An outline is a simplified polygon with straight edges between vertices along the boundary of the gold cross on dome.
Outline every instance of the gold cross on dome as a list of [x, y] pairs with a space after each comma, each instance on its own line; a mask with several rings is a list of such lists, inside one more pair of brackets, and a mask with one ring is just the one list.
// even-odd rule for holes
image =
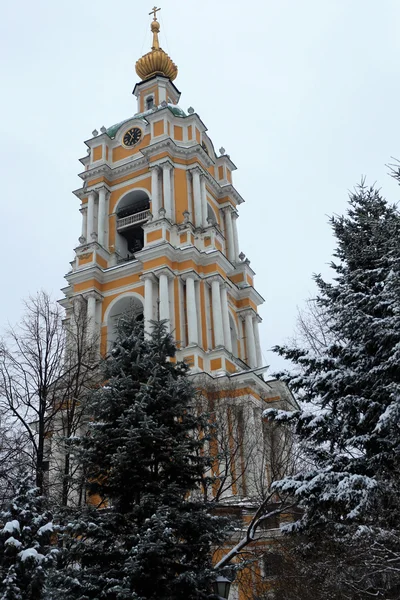
[[154, 19], [152, 20], [156, 21], [157, 19], [157, 15], [156, 13], [161, 10], [161, 8], [157, 8], [156, 5], [149, 14], [149, 15], [153, 15], [154, 17]]

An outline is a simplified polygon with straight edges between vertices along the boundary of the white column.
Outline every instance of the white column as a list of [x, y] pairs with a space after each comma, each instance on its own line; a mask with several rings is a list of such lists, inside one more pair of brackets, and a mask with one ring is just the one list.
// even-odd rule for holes
[[239, 250], [238, 232], [237, 225], [237, 220], [238, 216], [236, 212], [233, 212], [232, 215], [233, 234], [234, 248], [234, 262], [238, 262]]
[[234, 248], [233, 228], [232, 223], [232, 212], [230, 208], [225, 208], [224, 212], [225, 214], [225, 219], [226, 241], [227, 248], [226, 250], [226, 254], [228, 258], [233, 263], [235, 259]]
[[259, 322], [260, 322], [258, 317], [256, 317], [253, 322], [254, 334], [255, 343], [256, 351], [257, 367], [259, 367], [263, 366], [262, 363], [262, 356], [260, 340], [259, 331]]
[[202, 218], [203, 213], [202, 204], [201, 194], [200, 173], [200, 169], [196, 168], [192, 170], [193, 184], [193, 197], [195, 217], [195, 227], [202, 227]]
[[195, 284], [195, 280], [194, 276], [188, 275], [186, 279], [186, 302], [187, 314], [188, 336], [188, 344], [198, 344], [198, 331], [197, 312], [196, 303]]
[[208, 226], [207, 217], [208, 210], [207, 209], [207, 204], [206, 185], [206, 181], [204, 175], [202, 175], [201, 178], [201, 193], [202, 215], [202, 223], [203, 227], [207, 227]]
[[160, 191], [159, 170], [159, 166], [154, 166], [151, 170], [152, 182], [151, 180], [152, 202], [152, 214], [156, 220], [159, 216], [159, 210], [161, 206], [160, 199]]
[[255, 368], [257, 365], [256, 351], [254, 335], [253, 322], [253, 312], [249, 311], [245, 313], [245, 333], [246, 337], [247, 357], [247, 363], [251, 368]]
[[153, 320], [153, 276], [150, 274], [143, 276], [145, 286], [144, 295], [144, 326], [145, 338], [147, 339], [151, 338], [151, 334], [152, 328], [150, 321]]
[[227, 350], [231, 353], [232, 351], [231, 333], [230, 331], [229, 316], [228, 301], [226, 284], [221, 285], [221, 300], [222, 316], [224, 339], [224, 343]]
[[224, 337], [222, 317], [221, 301], [220, 288], [220, 282], [217, 278], [212, 280], [211, 286], [212, 290], [212, 302], [213, 320], [214, 336], [215, 346], [224, 346]]
[[188, 220], [190, 220], [193, 224], [194, 220], [193, 204], [192, 195], [192, 179], [190, 171], [186, 171], [187, 184], [188, 196], [188, 207], [187, 209], [190, 214], [189, 215]]
[[171, 173], [172, 165], [169, 163], [163, 163], [162, 168], [163, 166], [163, 184], [164, 204], [164, 208], [166, 212], [166, 218], [172, 219], [172, 198], [171, 177]]
[[167, 320], [167, 330], [170, 331], [170, 321], [169, 298], [169, 279], [166, 273], [161, 272], [159, 276], [159, 320]]
[[86, 236], [87, 242], [91, 242], [92, 240], [91, 234], [94, 232], [94, 213], [95, 197], [95, 193], [96, 192], [92, 191], [89, 194], [88, 198], [87, 219], [87, 229]]
[[107, 191], [105, 187], [101, 187], [99, 191], [99, 195], [98, 218], [98, 243], [103, 247], [105, 243], [105, 227], [106, 207]]
[[80, 211], [82, 215], [82, 223], [81, 238], [85, 238], [85, 241], [87, 241], [87, 237], [86, 239], [87, 233], [87, 207], [85, 207], [80, 210]]
[[94, 337], [95, 331], [96, 304], [96, 296], [94, 293], [88, 295], [87, 300], [87, 330], [89, 341]]

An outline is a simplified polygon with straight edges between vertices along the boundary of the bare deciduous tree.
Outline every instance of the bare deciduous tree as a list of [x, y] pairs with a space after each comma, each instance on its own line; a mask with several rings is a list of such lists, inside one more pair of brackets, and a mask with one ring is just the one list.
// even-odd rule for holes
[[217, 553], [221, 556], [214, 568], [219, 570], [239, 561], [247, 568], [253, 562], [258, 563], [263, 552], [260, 548], [260, 541], [271, 538], [271, 528], [276, 530], [279, 526], [279, 520], [295, 509], [296, 503], [291, 496], [276, 492], [273, 483], [294, 470], [300, 455], [293, 432], [285, 425], [264, 421], [260, 403], [250, 396], [237, 396], [236, 387], [225, 380], [220, 383], [203, 384], [199, 402], [202, 409], [210, 414], [210, 425], [208, 448], [212, 462], [212, 471], [205, 480], [203, 485], [205, 497], [215, 503], [217, 510], [231, 507], [237, 517], [245, 517], [241, 527], [237, 526], [231, 548], [219, 549]]
[[[93, 383], [96, 366], [96, 342], [88, 339], [86, 317], [82, 302], [74, 305], [67, 322], [63, 324], [63, 310], [43, 291], [25, 301], [25, 313], [19, 325], [8, 329], [0, 344], [0, 407], [6, 418], [8, 436], [19, 434], [27, 460], [35, 474], [36, 484], [43, 494], [50, 483], [56, 481], [55, 473], [51, 478], [49, 473], [50, 453], [52, 439], [63, 440], [72, 436], [78, 429], [82, 419], [81, 398], [87, 386]], [[71, 466], [70, 455], [64, 443], [64, 450], [60, 453], [59, 460], [52, 464], [56, 470], [61, 469], [57, 477], [61, 480], [61, 501], [66, 505], [71, 477]]]

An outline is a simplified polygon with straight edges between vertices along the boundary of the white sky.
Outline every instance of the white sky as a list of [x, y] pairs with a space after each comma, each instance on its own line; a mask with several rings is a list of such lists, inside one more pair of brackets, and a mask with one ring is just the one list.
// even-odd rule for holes
[[[272, 370], [281, 364], [267, 349], [292, 335], [298, 307], [313, 293], [312, 272], [327, 273], [333, 245], [327, 215], [345, 211], [348, 190], [366, 173], [369, 183], [377, 180], [393, 203], [400, 196], [396, 183], [388, 177], [386, 165], [393, 156], [400, 158], [398, 113], [400, 90], [400, 2], [395, 0], [256, 0], [248, 4], [238, 0], [163, 0], [161, 13], [161, 44], [180, 68], [176, 84], [182, 95], [180, 104], [185, 110], [192, 105], [206, 125], [217, 150], [223, 145], [238, 168], [233, 182], [246, 201], [240, 208], [239, 231], [240, 245], [257, 274], [255, 286], [267, 301], [260, 311], [264, 320], [261, 329], [264, 357]], [[78, 158], [87, 154], [82, 141], [91, 137], [91, 130], [116, 123], [136, 112], [132, 90], [137, 79], [134, 69], [136, 59], [151, 48], [150, 1], [136, 0], [35, 1], [19, 0], [5, 4], [0, 23], [1, 82], [0, 159], [2, 208], [0, 246], [3, 259], [0, 327], [17, 320], [22, 313], [21, 299], [43, 287], [58, 298], [81, 229], [79, 202], [70, 192], [80, 186]]]

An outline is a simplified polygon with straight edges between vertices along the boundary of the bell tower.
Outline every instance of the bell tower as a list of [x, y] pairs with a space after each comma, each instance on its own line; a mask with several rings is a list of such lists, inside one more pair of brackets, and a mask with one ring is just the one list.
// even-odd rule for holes
[[80, 202], [82, 228], [71, 269], [66, 276], [68, 285], [63, 290], [65, 297], [61, 302], [69, 316], [75, 301], [85, 302], [90, 331], [100, 338], [100, 352], [105, 355], [113, 343], [117, 318], [132, 303], [143, 316], [145, 335], [149, 334], [151, 319], [166, 319], [178, 346], [178, 359], [186, 361], [200, 381], [218, 381], [220, 390], [228, 386], [236, 398], [244, 398], [260, 412], [267, 402], [282, 400], [285, 390], [278, 382], [265, 382], [261, 374], [265, 371], [260, 345], [258, 308], [264, 300], [254, 286], [254, 273], [239, 247], [238, 226], [239, 207], [244, 201], [233, 183], [234, 164], [223, 148], [216, 152], [205, 125], [192, 108], [185, 111], [178, 105], [181, 95], [174, 83], [179, 69], [159, 44], [160, 25], [154, 8], [152, 21], [153, 47], [136, 62], [136, 72], [140, 80], [132, 91], [137, 100], [137, 112], [114, 125], [92, 132], [92, 137], [86, 141], [87, 155], [80, 160], [84, 169], [80, 174], [82, 186], [73, 192]]

